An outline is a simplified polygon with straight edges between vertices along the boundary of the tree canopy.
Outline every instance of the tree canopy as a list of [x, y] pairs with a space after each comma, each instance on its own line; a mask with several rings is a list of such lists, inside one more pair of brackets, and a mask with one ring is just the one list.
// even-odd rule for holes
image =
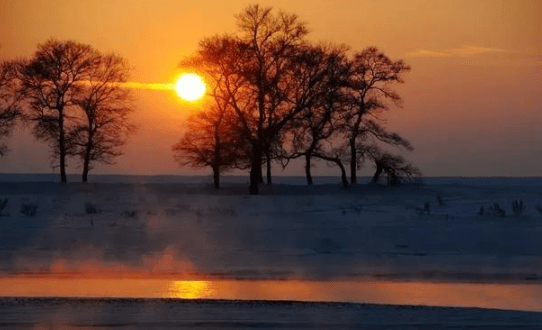
[[[308, 184], [312, 183], [310, 171], [312, 157], [324, 160], [341, 168], [343, 184], [347, 185], [344, 162], [349, 162], [351, 183], [356, 183], [356, 173], [367, 154], [360, 151], [374, 138], [381, 143], [413, 150], [411, 144], [396, 133], [387, 132], [379, 115], [392, 105], [401, 106], [401, 98], [392, 88], [392, 84], [404, 82], [403, 75], [411, 69], [401, 60], [393, 61], [375, 47], [369, 47], [350, 56], [347, 46], [315, 45], [307, 40], [308, 30], [306, 24], [295, 15], [252, 4], [236, 17], [239, 33], [234, 35], [218, 35], [203, 39], [194, 55], [181, 61], [180, 67], [193, 69], [206, 76], [213, 86], [211, 96], [218, 108], [227, 109], [229, 120], [237, 123], [221, 129], [221, 135], [246, 140], [246, 151], [236, 156], [246, 158], [241, 161], [225, 157], [230, 164], [250, 164], [250, 194], [258, 194], [258, 184], [263, 182], [262, 166], [267, 168], [267, 182], [271, 183], [271, 167], [273, 161], [280, 161], [284, 167], [293, 159], [304, 156]], [[207, 165], [212, 167], [224, 147], [224, 138], [218, 148], [213, 149], [213, 156], [203, 156], [209, 144], [185, 137], [199, 130], [200, 139], [216, 137], [217, 130], [205, 131], [206, 124], [201, 123], [198, 129], [190, 125], [184, 139], [174, 147], [178, 150], [185, 150], [184, 155], [193, 161], [181, 163], [196, 166]], [[210, 107], [206, 123], [218, 123], [225, 112], [215, 111], [217, 107]], [[207, 157], [207, 161], [193, 162], [194, 157]]]
[[21, 104], [25, 119], [33, 123], [33, 133], [36, 138], [49, 144], [53, 161], [57, 161], [60, 168], [61, 182], [66, 182], [66, 160], [68, 156], [77, 155], [83, 160], [83, 181], [87, 181], [87, 176], [93, 161], [111, 163], [114, 157], [122, 154], [119, 148], [125, 143], [125, 138], [133, 129], [126, 116], [133, 110], [128, 106], [129, 92], [118, 83], [127, 82], [129, 71], [126, 62], [119, 56], [112, 54], [102, 54], [91, 46], [72, 41], [62, 41], [51, 39], [39, 46], [33, 56], [16, 62], [17, 73], [15, 77], [17, 84], [16, 94], [21, 96]]

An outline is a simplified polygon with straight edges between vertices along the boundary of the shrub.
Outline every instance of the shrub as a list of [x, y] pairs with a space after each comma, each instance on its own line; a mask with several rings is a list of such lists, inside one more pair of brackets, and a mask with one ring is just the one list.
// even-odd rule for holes
[[527, 207], [521, 199], [519, 200], [514, 200], [512, 203], [512, 208], [513, 212], [516, 217], [520, 217], [525, 209]]
[[86, 214], [96, 214], [98, 211], [96, 205], [95, 205], [91, 203], [87, 202], [86, 204], [85, 202], [85, 208]]
[[9, 214], [6, 213], [3, 213], [3, 212], [7, 205], [8, 201], [8, 199], [6, 198], [2, 198], [4, 199], [0, 199], [0, 216], [4, 216]]
[[428, 214], [429, 215], [431, 211], [429, 202], [426, 202], [423, 208], [419, 207], [416, 207], [415, 209], [417, 214], [420, 215]]
[[505, 217], [505, 210], [501, 208], [501, 206], [497, 203], [493, 203], [492, 205], [488, 207], [488, 214], [494, 217]]
[[136, 218], [137, 216], [137, 210], [126, 210], [122, 212], [121, 215], [122, 216], [126, 218]]
[[37, 205], [32, 203], [25, 203], [21, 206], [21, 210], [20, 212], [24, 215], [28, 216], [33, 217], [36, 215], [37, 209]]

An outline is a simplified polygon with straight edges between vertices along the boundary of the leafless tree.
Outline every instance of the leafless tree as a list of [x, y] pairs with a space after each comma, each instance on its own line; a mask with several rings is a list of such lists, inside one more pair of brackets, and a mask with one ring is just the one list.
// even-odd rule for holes
[[305, 157], [305, 172], [308, 185], [312, 185], [311, 162], [312, 157], [324, 159], [333, 164], [343, 165], [337, 163], [335, 152], [328, 145], [330, 140], [337, 138], [336, 134], [341, 130], [338, 126], [340, 122], [339, 117], [343, 114], [345, 102], [344, 93], [345, 81], [349, 71], [346, 60], [345, 47], [319, 46], [306, 46], [302, 51], [304, 56], [300, 56], [295, 72], [297, 79], [303, 81], [307, 84], [313, 84], [311, 102], [306, 104], [305, 109], [286, 126], [285, 133], [288, 138], [290, 148], [285, 148], [286, 143], [282, 143], [280, 157], [284, 168], [292, 158]]
[[59, 158], [61, 182], [66, 182], [66, 158], [73, 150], [73, 145], [66, 139], [72, 127], [77, 110], [77, 104], [89, 72], [94, 64], [95, 52], [92, 47], [72, 41], [63, 42], [52, 39], [38, 46], [37, 50], [30, 59], [20, 61], [18, 67], [18, 78], [21, 84], [19, 92], [25, 100], [27, 106], [25, 110], [27, 118], [34, 123], [33, 133], [35, 137], [48, 143], [52, 150], [53, 159]]
[[93, 55], [92, 64], [88, 71], [88, 76], [74, 102], [83, 111], [83, 120], [69, 133], [69, 139], [73, 145], [72, 153], [81, 159], [83, 168], [82, 181], [87, 183], [89, 171], [93, 168], [93, 162], [101, 162], [107, 164], [113, 164], [115, 158], [123, 154], [121, 147], [126, 144], [128, 135], [135, 131], [135, 126], [129, 122], [129, 114], [133, 112], [130, 90], [123, 88], [122, 84], [128, 80], [130, 70], [126, 62], [122, 57], [112, 54], [102, 54], [96, 51]]
[[[20, 117], [20, 111], [17, 98], [15, 72], [13, 64], [9, 62], [0, 63], [0, 139], [10, 135], [14, 127], [17, 118]], [[0, 156], [4, 156], [8, 152], [8, 148], [6, 144], [0, 141]]]
[[382, 175], [386, 177], [386, 181], [388, 185], [394, 186], [406, 183], [418, 182], [421, 175], [420, 170], [409, 163], [400, 155], [394, 155], [388, 152], [384, 151], [376, 145], [370, 145], [359, 148], [358, 152], [364, 155], [364, 158], [373, 162], [376, 169], [371, 181], [373, 183], [378, 183]]
[[403, 73], [410, 71], [410, 67], [406, 65], [403, 61], [393, 61], [375, 47], [370, 47], [354, 55], [351, 66], [350, 87], [351, 105], [349, 108], [350, 112], [346, 118], [346, 135], [350, 156], [350, 175], [352, 184], [357, 183], [357, 171], [359, 163], [359, 156], [357, 153], [359, 143], [363, 144], [364, 135], [367, 131], [367, 124], [372, 125], [367, 120], [368, 117], [378, 121], [380, 112], [388, 109], [391, 104], [401, 107], [401, 97], [389, 86], [393, 83], [403, 83]]
[[18, 61], [18, 78], [20, 85], [19, 92], [24, 102], [25, 118], [34, 123], [33, 132], [35, 137], [48, 143], [52, 150], [53, 160], [59, 159], [61, 182], [66, 182], [66, 159], [70, 154], [81, 157], [83, 169], [83, 181], [86, 182], [93, 162], [112, 163], [114, 158], [122, 153], [120, 147], [124, 145], [126, 136], [133, 131], [133, 127], [127, 119], [128, 114], [132, 111], [128, 104], [130, 99], [128, 90], [122, 88], [121, 83], [127, 80], [129, 71], [125, 61], [119, 56], [102, 54], [91, 46], [71, 41], [60, 41], [52, 39], [40, 45], [34, 55], [29, 59]]
[[285, 125], [303, 110], [311, 95], [311, 84], [297, 88], [294, 71], [295, 65], [294, 55], [304, 43], [307, 32], [305, 25], [294, 15], [281, 12], [275, 14], [271, 8], [263, 8], [256, 5], [249, 7], [236, 18], [241, 32], [241, 36], [217, 36], [203, 40], [197, 53], [190, 61], [197, 68], [205, 72], [218, 87], [217, 91], [231, 106], [237, 115], [243, 129], [243, 135], [250, 146], [250, 194], [258, 194], [258, 184], [263, 182], [262, 166], [265, 160], [267, 167], [268, 184], [271, 182], [271, 162], [274, 157], [272, 152], [279, 141], [281, 132]]
[[397, 93], [390, 88], [391, 83], [403, 82], [402, 75], [411, 69], [401, 61], [392, 61], [376, 48], [369, 48], [356, 54], [350, 60], [346, 59], [344, 48], [334, 53], [328, 48], [313, 46], [306, 39], [307, 27], [297, 16], [254, 5], [246, 8], [236, 19], [241, 32], [237, 35], [221, 35], [203, 39], [195, 55], [181, 62], [180, 66], [189, 67], [205, 75], [215, 90], [213, 97], [217, 103], [227, 104], [237, 116], [240, 132], [238, 136], [245, 140], [249, 146], [250, 180], [250, 194], [258, 194], [258, 184], [263, 182], [263, 165], [267, 170], [267, 182], [271, 183], [271, 162], [279, 159], [284, 167], [292, 158], [305, 157], [307, 180], [311, 182], [311, 157], [319, 158], [339, 167], [344, 175], [344, 162], [350, 162], [351, 182], [356, 183], [356, 171], [363, 158], [358, 152], [359, 146], [366, 144], [368, 135], [385, 143], [410, 149], [410, 144], [398, 135], [386, 132], [378, 115], [392, 104], [399, 105], [401, 100]]
[[249, 167], [249, 147], [243, 138], [241, 128], [235, 114], [226, 104], [221, 107], [216, 104], [205, 109], [190, 117], [185, 126], [186, 130], [180, 141], [173, 146], [174, 158], [181, 166], [190, 166], [196, 168], [200, 168], [211, 167], [213, 174], [213, 181], [216, 188], [220, 188], [220, 175], [225, 171], [236, 168], [245, 169]]

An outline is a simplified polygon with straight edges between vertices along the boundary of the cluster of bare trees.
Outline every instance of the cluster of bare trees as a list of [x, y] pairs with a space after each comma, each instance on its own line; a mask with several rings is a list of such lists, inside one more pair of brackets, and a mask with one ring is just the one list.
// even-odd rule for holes
[[180, 62], [182, 68], [189, 67], [203, 75], [211, 87], [211, 105], [190, 119], [183, 137], [173, 148], [175, 157], [181, 164], [196, 167], [211, 167], [218, 188], [220, 172], [233, 168], [250, 169], [250, 194], [258, 194], [258, 184], [263, 182], [263, 166], [267, 171], [267, 182], [272, 183], [271, 167], [273, 161], [285, 166], [293, 159], [304, 158], [308, 184], [312, 184], [311, 167], [313, 158], [324, 160], [340, 168], [344, 186], [349, 185], [344, 164], [350, 164], [350, 183], [357, 183], [356, 172], [365, 160], [373, 161], [376, 171], [374, 181], [378, 180], [381, 174], [386, 175], [392, 185], [419, 175], [419, 171], [398, 155], [393, 155], [382, 149], [382, 145], [390, 145], [412, 150], [410, 143], [397, 134], [386, 130], [380, 115], [392, 105], [400, 106], [401, 98], [391, 87], [395, 83], [403, 83], [403, 74], [411, 69], [402, 61], [393, 61], [373, 46], [349, 56], [348, 47], [329, 45], [315, 45], [307, 40], [308, 29], [297, 16], [253, 5], [236, 17], [240, 31], [239, 35], [221, 35], [203, 39], [195, 55]]
[[[32, 126], [33, 134], [37, 139], [44, 141], [50, 146], [53, 162], [58, 162], [60, 168], [61, 182], [66, 182], [66, 160], [68, 156], [76, 157], [80, 162], [83, 169], [82, 181], [87, 182], [88, 173], [96, 162], [112, 163], [115, 157], [122, 154], [121, 147], [125, 144], [127, 136], [135, 129], [128, 119], [128, 115], [132, 112], [130, 92], [121, 85], [129, 79], [129, 67], [122, 57], [112, 54], [104, 54], [87, 45], [71, 41], [50, 40], [40, 46], [31, 58], [2, 63], [0, 82], [0, 136], [8, 135], [18, 117]], [[5, 153], [5, 145], [0, 147], [1, 154]]]
[[[17, 100], [17, 95], [12, 92], [14, 89], [14, 75], [15, 73], [12, 66], [5, 65], [1, 64], [0, 67], [0, 139], [10, 135], [15, 125], [16, 119], [20, 117], [20, 111]], [[0, 141], [0, 157], [7, 153], [8, 149], [6, 144]]]

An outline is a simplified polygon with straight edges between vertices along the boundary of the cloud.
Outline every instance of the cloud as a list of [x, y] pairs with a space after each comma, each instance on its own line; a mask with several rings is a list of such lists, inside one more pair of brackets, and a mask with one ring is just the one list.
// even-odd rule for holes
[[[109, 85], [120, 86], [125, 88], [134, 89], [158, 90], [174, 90], [174, 84], [170, 83], [152, 83], [138, 82], [132, 81], [134, 82], [112, 83], [106, 83]], [[93, 84], [100, 83], [99, 81], [92, 82], [88, 81], [82, 81], [81, 84], [89, 86]]]
[[174, 85], [170, 83], [153, 83], [133, 82], [127, 82], [122, 84], [123, 87], [137, 89], [158, 90], [172, 90], [174, 89]]
[[520, 51], [486, 47], [474, 46], [470, 46], [466, 45], [458, 48], [447, 49], [443, 50], [425, 49], [419, 49], [405, 54], [406, 57], [430, 57], [437, 58], [460, 57], [469, 57], [484, 54], [507, 53], [521, 53]]

